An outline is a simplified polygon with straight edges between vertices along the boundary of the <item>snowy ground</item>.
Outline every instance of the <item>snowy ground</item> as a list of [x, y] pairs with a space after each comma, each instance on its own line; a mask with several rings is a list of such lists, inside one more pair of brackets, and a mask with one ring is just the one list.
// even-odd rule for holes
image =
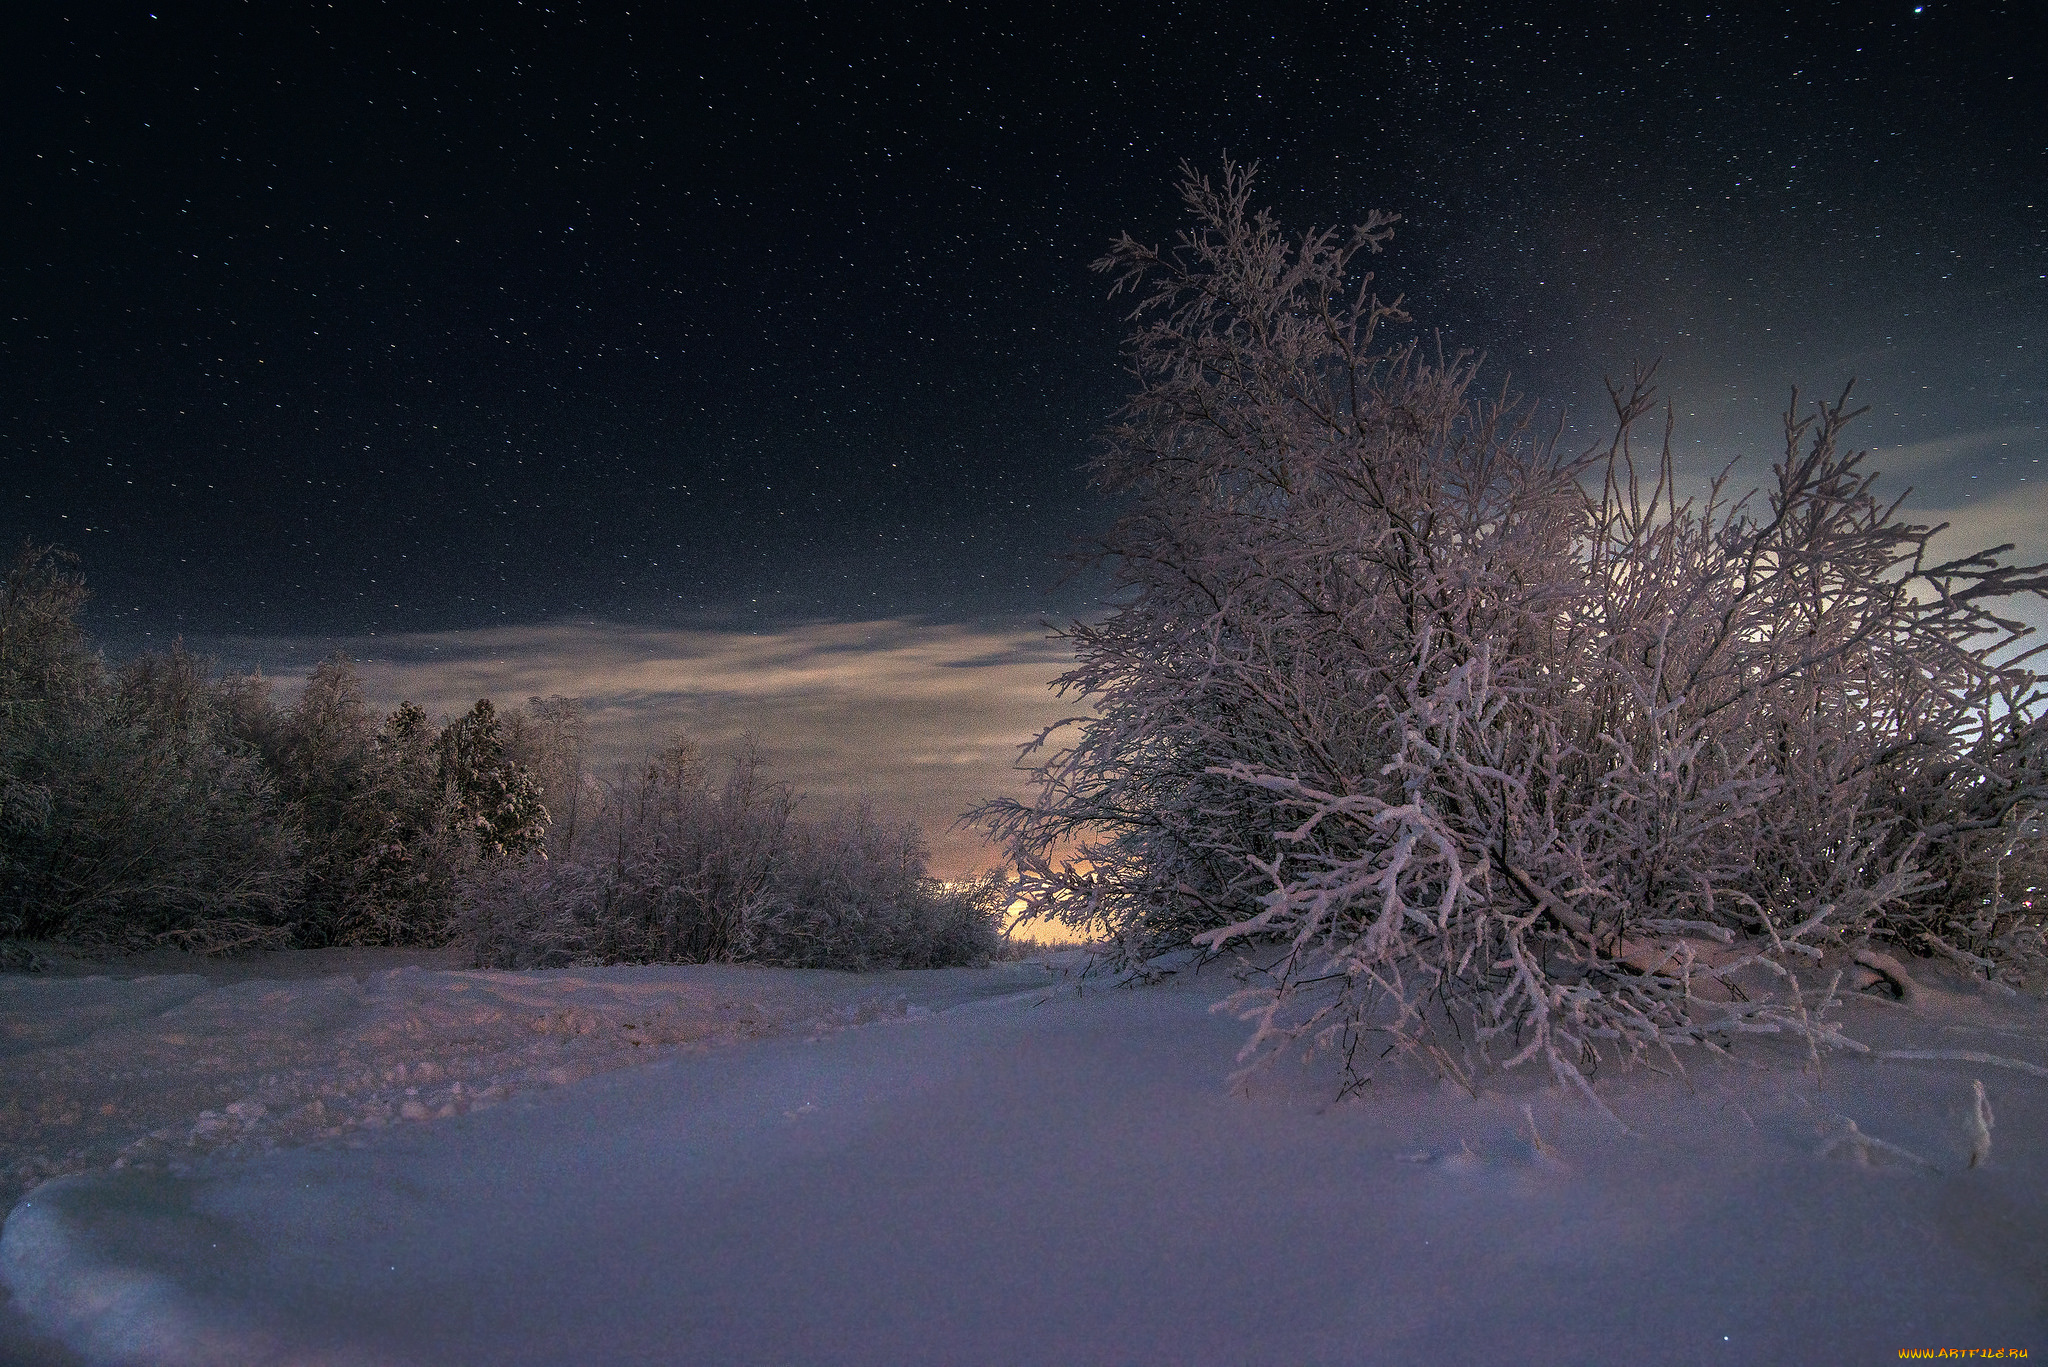
[[[1244, 1027], [1207, 1009], [1233, 985], [1217, 968], [1148, 988], [1116, 990], [1015, 966], [862, 977], [726, 967], [518, 975], [408, 969], [289, 979], [0, 979], [0, 1087], [16, 1169], [33, 1158], [94, 1170], [42, 1184], [13, 1208], [0, 1247], [16, 1327], [0, 1333], [0, 1360], [170, 1363], [1271, 1362], [1839, 1363], [1896, 1361], [1905, 1348], [2048, 1348], [2048, 1007], [1942, 979], [1913, 1006], [1856, 998], [1843, 1007], [1849, 1032], [1877, 1047], [1980, 1055], [1979, 1060], [1832, 1058], [1820, 1073], [1782, 1042], [1751, 1043], [1734, 1063], [1692, 1063], [1689, 1083], [1643, 1070], [1602, 1079], [1602, 1094], [1632, 1133], [1533, 1074], [1485, 1077], [1478, 1097], [1398, 1066], [1340, 1105], [1327, 1064], [1270, 1070], [1242, 1093], [1227, 1083]], [[1995, 1117], [1988, 1158], [1975, 1120], [1979, 1079]]]
[[208, 1154], [244, 1155], [287, 1145], [357, 1139], [388, 1124], [450, 1117], [611, 1069], [801, 1027], [816, 1031], [948, 1004], [960, 994], [1023, 989], [1046, 975], [1021, 965], [985, 973], [897, 974], [787, 973], [748, 967], [636, 968], [539, 973], [459, 972], [460, 952], [343, 950], [268, 954], [242, 960], [211, 961], [174, 953], [123, 961], [120, 975], [0, 975], [0, 1194], [9, 1205], [35, 1183], [66, 1173], [142, 1164], [181, 1169]]

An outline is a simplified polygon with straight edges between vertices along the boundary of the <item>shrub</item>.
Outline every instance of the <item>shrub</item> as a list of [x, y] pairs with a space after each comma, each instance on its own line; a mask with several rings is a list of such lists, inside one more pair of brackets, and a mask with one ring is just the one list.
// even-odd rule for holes
[[992, 908], [987, 879], [956, 887], [940, 887], [927, 876], [928, 847], [915, 825], [879, 823], [864, 805], [817, 822], [792, 822], [786, 851], [777, 862], [761, 912], [747, 930], [751, 958], [787, 966], [862, 970], [881, 967], [928, 968], [986, 960], [998, 950], [1001, 904]]
[[742, 956], [744, 927], [757, 917], [794, 802], [786, 787], [765, 782], [751, 753], [736, 759], [722, 785], [715, 788], [690, 748], [677, 743], [612, 783], [595, 785], [596, 808], [579, 858], [509, 862], [483, 873], [468, 898], [463, 925], [482, 963], [505, 968], [566, 963], [713, 962]]
[[1006, 870], [997, 868], [970, 879], [925, 885], [925, 894], [916, 904], [915, 934], [897, 936], [902, 949], [901, 968], [933, 968], [980, 963], [1004, 956], [1013, 947], [1005, 932], [1014, 899]]
[[[1642, 451], [1635, 433], [1656, 406], [1647, 371], [1614, 392], [1616, 438], [1576, 458], [1533, 436], [1526, 407], [1473, 396], [1478, 363], [1381, 340], [1408, 317], [1353, 269], [1391, 236], [1393, 218], [1293, 238], [1251, 205], [1252, 170], [1226, 164], [1220, 183], [1186, 171], [1181, 188], [1193, 225], [1168, 252], [1123, 237], [1097, 266], [1138, 296], [1130, 347], [1139, 386], [1096, 463], [1096, 482], [1126, 508], [1098, 555], [1115, 576], [1117, 608], [1069, 631], [1078, 664], [1058, 682], [1096, 709], [1035, 771], [1036, 799], [988, 803], [978, 815], [1011, 848], [1033, 913], [1116, 935], [1128, 955], [1262, 940], [1282, 948], [1268, 981], [1244, 998], [1259, 1049], [1302, 1038], [1357, 1052], [1376, 1033], [1407, 1049], [1439, 1050], [1441, 1027], [1577, 1082], [1603, 1046], [1629, 1056], [1752, 1029], [1813, 1030], [1796, 972], [1828, 946], [1888, 941], [1996, 970], [2002, 954], [2039, 943], [2040, 808], [2048, 759], [2040, 693], [2000, 602], [2048, 586], [2041, 568], [2001, 565], [2006, 547], [1937, 563], [1926, 528], [1876, 500], [1861, 455], [1843, 446], [1849, 397], [1786, 415], [1784, 453], [1763, 496], [1682, 498], [1668, 443]], [[1770, 974], [1783, 990], [1744, 997], [1734, 978]]]
[[584, 831], [573, 852], [550, 859], [505, 860], [480, 870], [464, 901], [461, 929], [485, 967], [531, 967], [599, 963], [692, 963], [742, 960], [820, 968], [934, 967], [986, 958], [997, 947], [1000, 911], [980, 883], [965, 889], [944, 889], [925, 876], [926, 849], [914, 827], [881, 824], [862, 808], [815, 824], [795, 819], [796, 798], [785, 785], [767, 781], [751, 748], [733, 761], [720, 783], [688, 746], [676, 745], [610, 784], [592, 784], [584, 804]]

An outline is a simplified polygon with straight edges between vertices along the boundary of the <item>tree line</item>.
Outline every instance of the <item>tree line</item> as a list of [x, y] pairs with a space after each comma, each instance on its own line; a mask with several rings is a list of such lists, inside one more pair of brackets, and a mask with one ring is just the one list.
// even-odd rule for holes
[[608, 962], [754, 961], [850, 968], [970, 962], [997, 950], [1006, 897], [996, 876], [955, 886], [931, 879], [922, 834], [858, 810], [801, 820], [795, 792], [767, 777], [751, 749], [720, 768], [680, 742], [605, 777], [586, 771], [583, 708], [558, 696], [502, 712], [487, 698], [459, 717], [433, 719], [410, 701], [382, 716], [370, 707], [358, 669], [342, 655], [321, 662], [290, 701], [261, 675], [221, 674], [179, 645], [111, 665], [89, 643], [79, 620], [88, 589], [71, 555], [33, 543], [20, 550], [0, 591], [0, 951], [32, 964], [37, 943], [105, 953], [167, 945], [208, 953], [347, 945], [473, 946], [479, 962], [509, 967]]

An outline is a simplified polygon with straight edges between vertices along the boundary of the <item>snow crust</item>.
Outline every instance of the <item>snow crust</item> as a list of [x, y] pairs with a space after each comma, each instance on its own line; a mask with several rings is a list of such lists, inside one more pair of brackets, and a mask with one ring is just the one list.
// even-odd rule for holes
[[[1216, 968], [1145, 988], [1108, 988], [1012, 967], [871, 978], [745, 969], [656, 969], [533, 975], [402, 972], [352, 979], [208, 986], [163, 979], [62, 989], [27, 1017], [8, 1007], [9, 1048], [53, 1058], [91, 1038], [109, 1070], [173, 1069], [177, 1035], [238, 1060], [263, 1115], [217, 1107], [123, 1166], [62, 1177], [30, 1191], [0, 1234], [0, 1274], [32, 1327], [87, 1363], [876, 1363], [1839, 1362], [1893, 1360], [1906, 1347], [2048, 1347], [2048, 1081], [2013, 1067], [1952, 1059], [1872, 1060], [1749, 1041], [1734, 1063], [1690, 1063], [1688, 1079], [1640, 1071], [1601, 1080], [1602, 1095], [1629, 1131], [1534, 1075], [1485, 1075], [1477, 1096], [1395, 1063], [1361, 1097], [1334, 1103], [1331, 1065], [1284, 1063], [1231, 1087], [1243, 1026], [1209, 1008], [1235, 985]], [[1912, 1008], [1855, 998], [1847, 1026], [1872, 1045], [2048, 1065], [2048, 1012], [1950, 980]]]

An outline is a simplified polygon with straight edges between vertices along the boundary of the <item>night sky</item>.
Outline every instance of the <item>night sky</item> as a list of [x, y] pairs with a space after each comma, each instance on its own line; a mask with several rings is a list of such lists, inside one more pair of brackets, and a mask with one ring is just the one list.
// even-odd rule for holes
[[595, 641], [824, 631], [846, 656], [845, 624], [880, 623], [898, 652], [911, 625], [1038, 638], [1037, 617], [1092, 611], [1092, 580], [1063, 581], [1062, 550], [1111, 516], [1085, 485], [1093, 437], [1124, 395], [1121, 311], [1086, 267], [1120, 229], [1159, 239], [1177, 227], [1176, 163], [1257, 160], [1266, 201], [1291, 225], [1404, 214], [1379, 279], [1407, 296], [1418, 333], [1487, 352], [1490, 375], [1564, 413], [1573, 444], [1601, 434], [1602, 377], [1661, 355], [1689, 473], [1744, 455], [1761, 475], [1790, 385], [1832, 393], [1852, 375], [1873, 409], [1859, 435], [1921, 507], [2048, 554], [2038, 461], [2048, 450], [2048, 89], [2035, 3], [1142, 6], [682, 6], [265, 4], [47, 7], [11, 19], [0, 64], [0, 538], [56, 541], [80, 554], [95, 594], [87, 625], [114, 652], [183, 636], [278, 669], [339, 645], [395, 661], [540, 651], [573, 625], [586, 659]]

